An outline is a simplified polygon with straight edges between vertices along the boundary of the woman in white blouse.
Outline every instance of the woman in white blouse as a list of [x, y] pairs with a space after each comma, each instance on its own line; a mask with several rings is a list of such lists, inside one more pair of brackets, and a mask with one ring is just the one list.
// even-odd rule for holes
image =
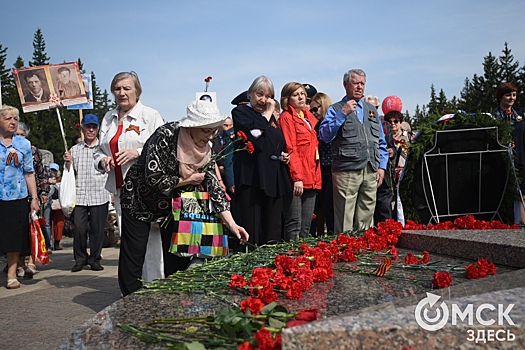
[[[94, 157], [94, 163], [97, 170], [109, 173], [105, 188], [114, 195], [114, 204], [117, 214], [119, 229], [121, 225], [120, 189], [124, 181], [127, 171], [140, 155], [144, 144], [157, 128], [165, 123], [159, 112], [142, 104], [139, 100], [142, 90], [138, 75], [134, 72], [122, 72], [115, 75], [111, 83], [111, 89], [118, 107], [106, 113], [100, 126], [99, 139], [100, 143], [99, 148]], [[143, 280], [148, 281], [164, 277], [162, 251], [159, 225], [152, 225], [143, 271]]]

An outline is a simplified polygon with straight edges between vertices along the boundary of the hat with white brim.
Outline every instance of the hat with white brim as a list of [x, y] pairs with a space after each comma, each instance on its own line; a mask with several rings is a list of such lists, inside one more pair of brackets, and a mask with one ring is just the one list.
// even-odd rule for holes
[[201, 128], [205, 127], [210, 128], [217, 127], [221, 125], [227, 117], [220, 114], [220, 112], [216, 104], [208, 101], [202, 100], [197, 100], [191, 102], [187, 107], [187, 116], [179, 121], [179, 127], [192, 128]]

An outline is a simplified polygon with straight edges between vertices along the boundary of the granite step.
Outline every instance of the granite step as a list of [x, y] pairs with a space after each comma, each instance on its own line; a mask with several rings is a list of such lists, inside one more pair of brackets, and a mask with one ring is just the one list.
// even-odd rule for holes
[[403, 248], [423, 251], [424, 250], [433, 253], [476, 260], [481, 257], [493, 262], [498, 265], [502, 265], [520, 268], [525, 268], [525, 231], [518, 229], [516, 230], [426, 230], [422, 231], [418, 230], [404, 231], [400, 237], [397, 246]]

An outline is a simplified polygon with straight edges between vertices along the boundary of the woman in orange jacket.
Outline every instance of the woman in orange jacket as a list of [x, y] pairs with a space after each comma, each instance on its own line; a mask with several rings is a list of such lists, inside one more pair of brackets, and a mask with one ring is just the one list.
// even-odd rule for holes
[[285, 84], [281, 92], [281, 104], [283, 111], [278, 121], [284, 135], [287, 152], [290, 156], [290, 161], [288, 165], [291, 181], [293, 185], [293, 192], [286, 196], [283, 207], [283, 211], [285, 219], [284, 230], [285, 240], [295, 240], [299, 237], [308, 237], [315, 204], [315, 198], [322, 182], [318, 149], [318, 141], [316, 132], [314, 128], [317, 123], [316, 119], [306, 106], [306, 93], [302, 84], [295, 82]]

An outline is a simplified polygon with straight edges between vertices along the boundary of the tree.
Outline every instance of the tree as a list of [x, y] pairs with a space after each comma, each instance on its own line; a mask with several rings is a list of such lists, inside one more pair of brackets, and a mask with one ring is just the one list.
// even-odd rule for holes
[[49, 64], [50, 60], [45, 51], [46, 46], [44, 38], [42, 32], [40, 28], [38, 28], [34, 36], [33, 45], [34, 49], [33, 56], [33, 60], [29, 62], [29, 66], [36, 66], [45, 65]]
[[106, 89], [103, 92], [98, 85], [95, 74], [91, 71], [93, 84], [93, 90], [94, 108], [91, 112], [99, 117], [103, 117], [107, 111], [115, 108], [116, 106], [112, 101]]
[[519, 61], [514, 62], [514, 58], [511, 51], [508, 47], [507, 42], [505, 42], [502, 56], [499, 56], [499, 62], [500, 64], [498, 73], [501, 78], [500, 82], [509, 82], [517, 85], [518, 77]]
[[13, 103], [13, 93], [16, 93], [16, 87], [14, 83], [13, 76], [11, 70], [6, 67], [7, 53], [8, 48], [6, 47], [4, 48], [0, 43], [0, 81], [2, 94], [1, 99], [3, 104], [14, 106], [17, 107]]
[[428, 110], [428, 113], [431, 114], [437, 113], [439, 108], [439, 104], [437, 98], [435, 89], [434, 84], [431, 84], [430, 100], [427, 106]]
[[520, 107], [521, 109], [525, 108], [525, 63], [520, 69], [518, 72], [517, 78], [518, 94], [516, 103], [517, 107]]
[[414, 116], [411, 120], [412, 131], [413, 130], [417, 130], [422, 123], [424, 122], [428, 115], [426, 111], [427, 108], [424, 104], [420, 110], [419, 103], [416, 107], [415, 111]]

